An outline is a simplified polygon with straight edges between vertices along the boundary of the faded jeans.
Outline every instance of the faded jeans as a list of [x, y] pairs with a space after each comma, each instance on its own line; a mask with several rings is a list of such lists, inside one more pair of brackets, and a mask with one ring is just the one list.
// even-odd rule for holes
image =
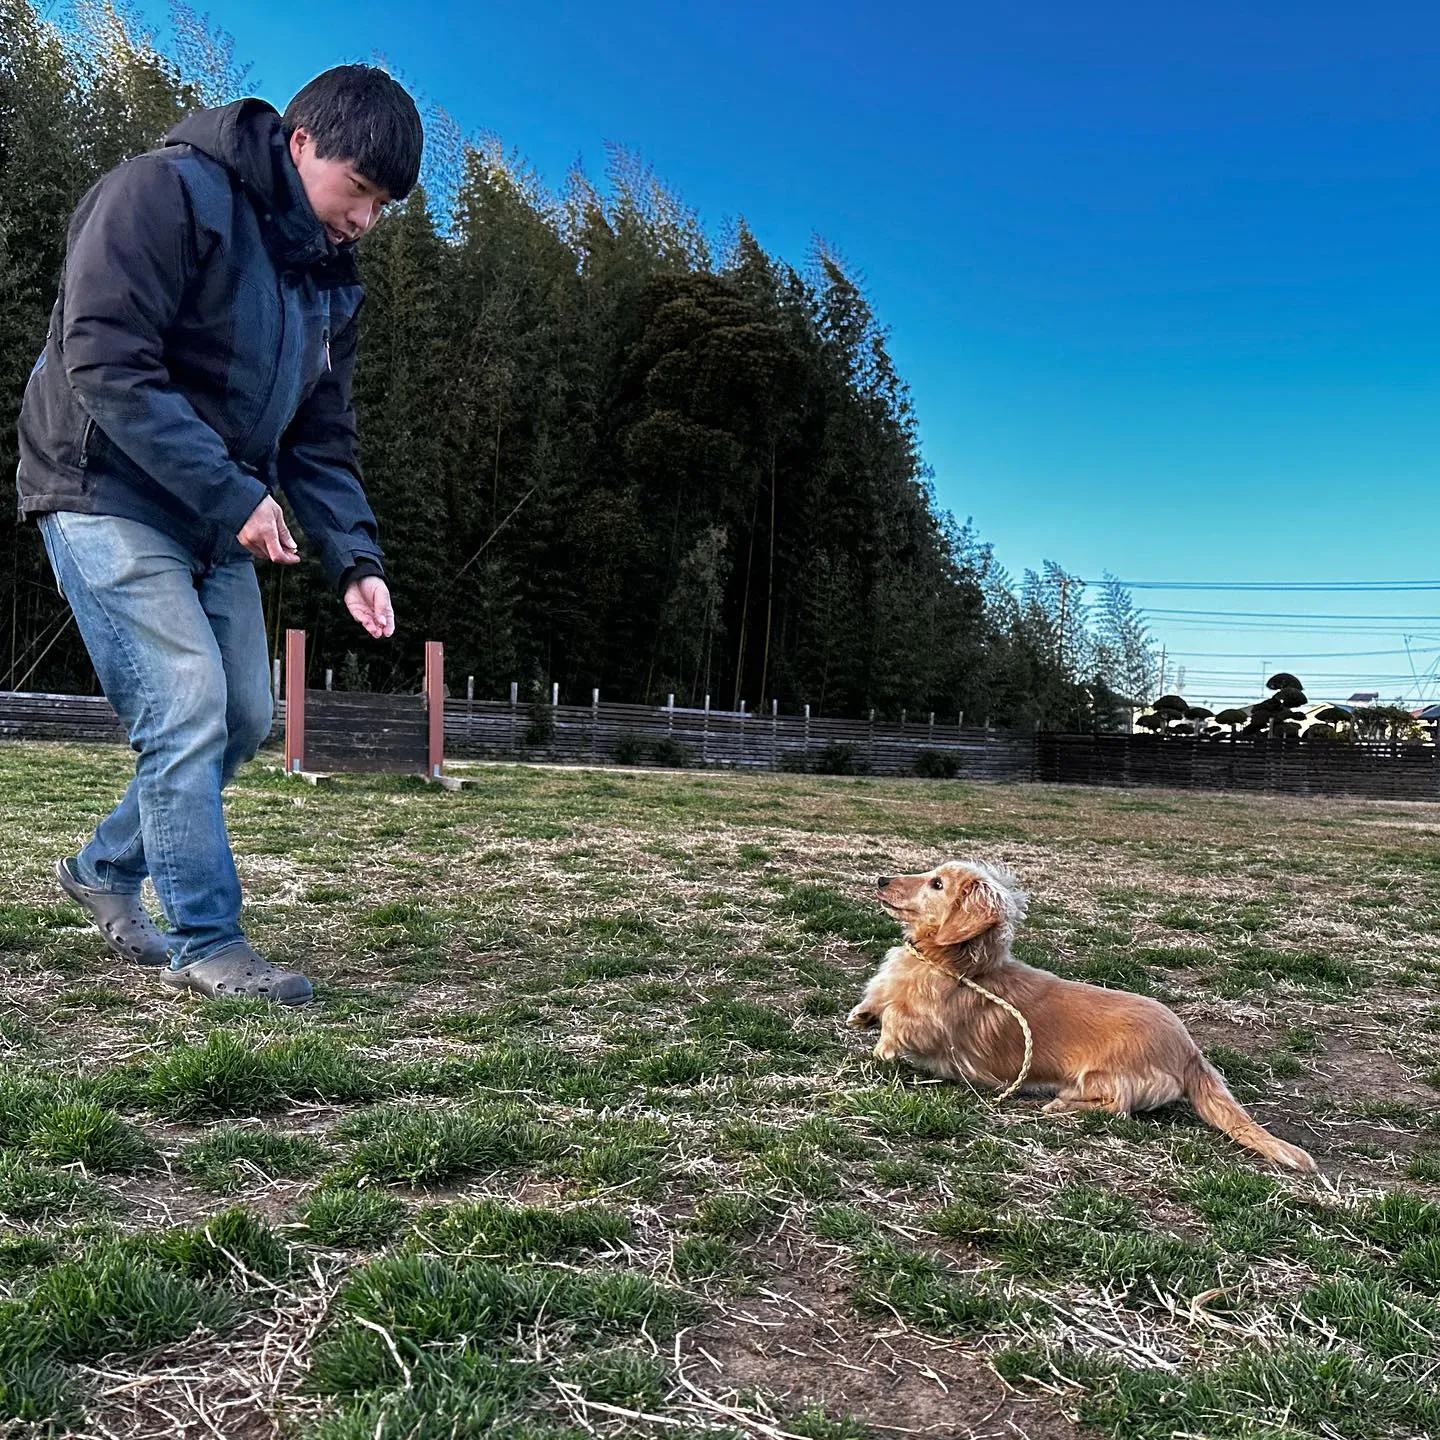
[[115, 892], [138, 892], [148, 872], [166, 915], [172, 968], [193, 962], [243, 937], [239, 922], [242, 895], [223, 816], [221, 788], [269, 734], [272, 712], [263, 611], [255, 569], [249, 558], [208, 566], [177, 541], [140, 522], [112, 516], [55, 511], [38, 521], [46, 550], [107, 697], [119, 715], [138, 757], [134, 776], [118, 806], [102, 821], [74, 863], [81, 884]]

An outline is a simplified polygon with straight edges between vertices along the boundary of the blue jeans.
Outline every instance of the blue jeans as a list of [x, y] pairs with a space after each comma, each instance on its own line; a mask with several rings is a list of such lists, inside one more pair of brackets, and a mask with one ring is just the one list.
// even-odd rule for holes
[[239, 882], [224, 822], [221, 789], [240, 765], [253, 755], [270, 731], [272, 711], [263, 611], [255, 569], [248, 557], [210, 567], [177, 541], [142, 523], [114, 516], [56, 512], [40, 517], [40, 529], [55, 575], [72, 610], [105, 694], [119, 715], [138, 756], [135, 775], [116, 809], [103, 820], [74, 863], [82, 884], [116, 892], [137, 892], [149, 873], [169, 923], [171, 962], [176, 969], [241, 938]]

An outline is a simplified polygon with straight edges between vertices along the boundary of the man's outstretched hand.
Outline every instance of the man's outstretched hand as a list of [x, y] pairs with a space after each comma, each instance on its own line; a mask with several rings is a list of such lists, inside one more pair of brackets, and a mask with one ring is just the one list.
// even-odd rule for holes
[[281, 506], [272, 498], [268, 496], [259, 503], [236, 536], [242, 547], [255, 557], [280, 564], [297, 564], [300, 557], [296, 543], [288, 529]]
[[374, 638], [383, 638], [393, 635], [395, 625], [390, 593], [386, 582], [378, 576], [367, 576], [349, 583], [344, 593], [344, 602], [350, 614]]

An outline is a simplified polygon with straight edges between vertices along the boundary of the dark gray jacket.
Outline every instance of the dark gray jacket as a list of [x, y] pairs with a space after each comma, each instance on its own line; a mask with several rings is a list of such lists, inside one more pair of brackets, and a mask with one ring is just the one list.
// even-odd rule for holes
[[80, 202], [70, 225], [65, 270], [42, 353], [27, 383], [19, 424], [20, 460], [17, 477], [21, 516], [59, 510], [120, 515], [152, 525], [186, 544], [203, 562], [243, 556], [235, 536], [261, 500], [279, 484], [333, 584], [382, 571], [375, 520], [361, 488], [351, 394], [360, 288], [350, 247], [333, 247], [305, 196], [275, 110], [250, 98], [187, 117], [158, 149], [131, 159], [105, 175]]

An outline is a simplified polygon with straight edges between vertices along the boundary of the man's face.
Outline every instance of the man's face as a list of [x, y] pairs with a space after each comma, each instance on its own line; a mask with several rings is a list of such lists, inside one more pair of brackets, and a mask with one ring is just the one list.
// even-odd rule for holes
[[290, 137], [290, 152], [310, 204], [332, 242], [338, 244], [356, 240], [372, 227], [391, 198], [389, 194], [364, 177], [349, 161], [336, 157], [322, 159], [317, 156], [314, 138], [301, 126]]

